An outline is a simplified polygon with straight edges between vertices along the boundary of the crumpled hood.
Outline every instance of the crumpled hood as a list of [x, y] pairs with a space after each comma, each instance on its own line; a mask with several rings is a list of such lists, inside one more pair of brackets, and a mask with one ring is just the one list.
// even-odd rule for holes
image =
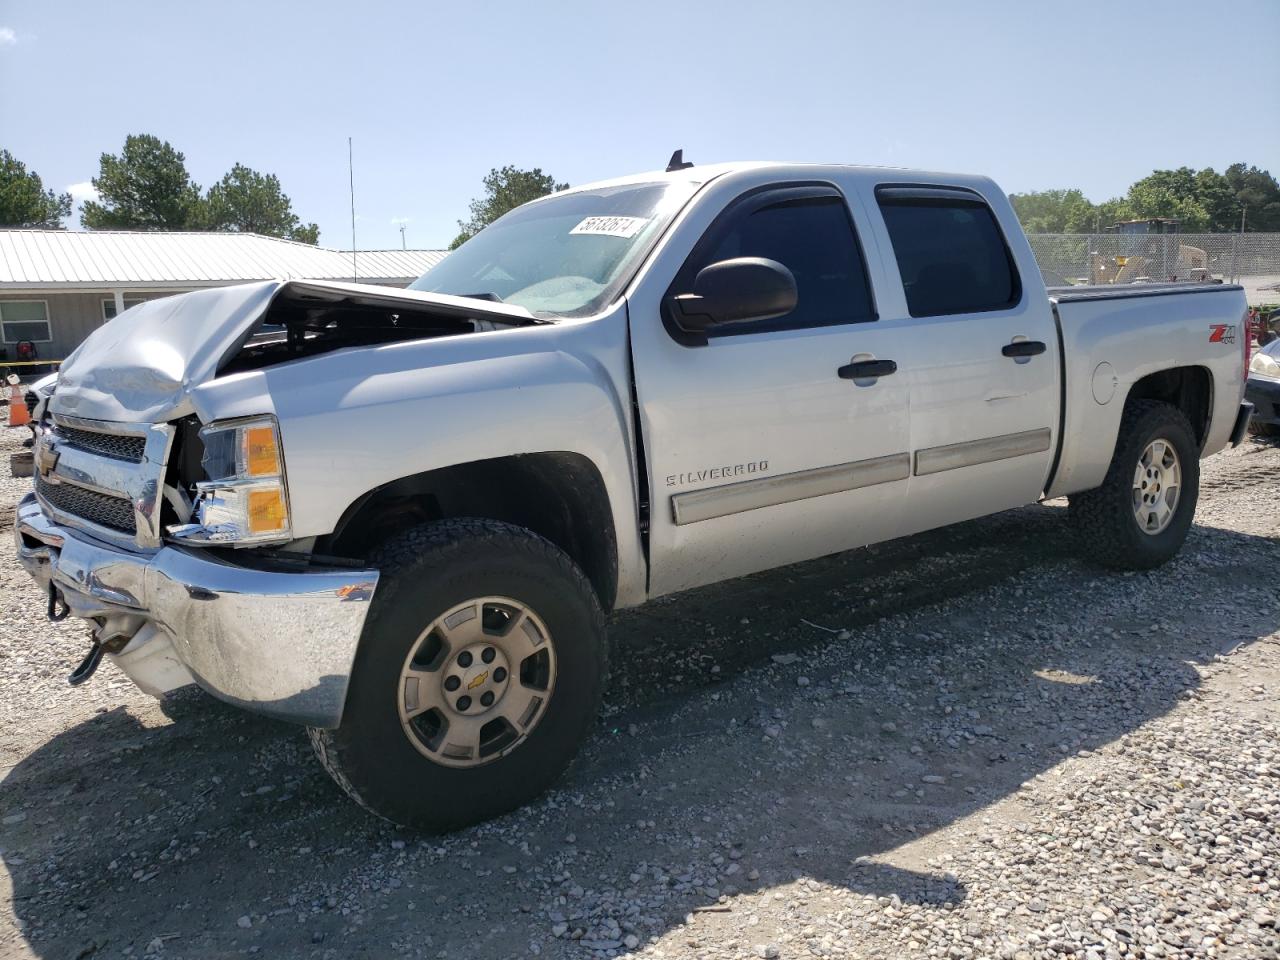
[[310, 298], [316, 302], [355, 302], [387, 308], [426, 309], [436, 314], [466, 321], [469, 333], [473, 319], [486, 318], [504, 326], [540, 323], [523, 307], [422, 291], [326, 281], [278, 280], [196, 291], [144, 303], [131, 308], [92, 333], [64, 362], [48, 409], [54, 413], [94, 419], [138, 423], [159, 423], [196, 413], [192, 392], [214, 379], [224, 362], [240, 349], [260, 319], [278, 298]]
[[201, 290], [139, 304], [96, 330], [64, 361], [49, 408], [52, 412], [95, 419], [140, 423], [161, 422], [191, 413], [189, 390], [214, 377], [223, 358], [238, 347], [285, 281], [265, 282]]

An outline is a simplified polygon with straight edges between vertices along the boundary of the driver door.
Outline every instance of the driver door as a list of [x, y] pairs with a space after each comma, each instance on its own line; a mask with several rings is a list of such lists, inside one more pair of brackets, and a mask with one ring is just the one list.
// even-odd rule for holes
[[[835, 552], [892, 536], [904, 504], [910, 461], [907, 377], [900, 372], [848, 380], [852, 361], [902, 359], [893, 329], [877, 319], [854, 217], [842, 193], [831, 184], [807, 184], [750, 191], [731, 201], [694, 245], [668, 290], [646, 283], [629, 304], [634, 370], [649, 494], [650, 594], [657, 595]], [[667, 297], [689, 291], [696, 273], [709, 264], [744, 256], [764, 257], [786, 265], [797, 279], [798, 302], [785, 317], [713, 327], [702, 342], [686, 337], [663, 305]]]

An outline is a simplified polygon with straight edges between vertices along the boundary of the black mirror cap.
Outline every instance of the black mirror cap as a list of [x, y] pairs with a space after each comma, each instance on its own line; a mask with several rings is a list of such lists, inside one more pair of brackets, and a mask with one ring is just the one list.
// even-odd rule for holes
[[798, 292], [794, 276], [786, 266], [771, 259], [756, 257], [739, 257], [716, 262], [704, 267], [696, 276], [691, 293], [678, 295], [672, 298], [674, 318], [683, 331], [693, 334], [702, 334], [710, 327], [721, 324], [771, 319], [786, 315], [796, 308]]

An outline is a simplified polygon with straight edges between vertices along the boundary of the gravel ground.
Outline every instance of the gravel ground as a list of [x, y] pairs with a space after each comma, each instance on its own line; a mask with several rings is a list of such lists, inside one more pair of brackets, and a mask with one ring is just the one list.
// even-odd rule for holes
[[[685, 594], [615, 618], [615, 667], [604, 718], [578, 764], [551, 794], [511, 816], [443, 838], [424, 838], [378, 822], [345, 800], [320, 770], [299, 730], [241, 713], [194, 691], [155, 703], [107, 665], [84, 689], [69, 690], [63, 677], [85, 651], [85, 628], [44, 621], [42, 597], [3, 550], [0, 554], [0, 958], [22, 957], [567, 957], [735, 958], [748, 957], [1280, 957], [1280, 932], [1280, 447], [1251, 442], [1206, 462], [1198, 520], [1179, 559], [1152, 574], [1107, 575], [1077, 558], [1058, 502]], [[0, 523], [27, 483], [0, 479]], [[0, 455], [20, 439], [12, 430], [0, 437]]]
[[1238, 282], [1244, 287], [1248, 304], [1252, 306], [1280, 302], [1280, 275], [1260, 275], [1239, 278]]

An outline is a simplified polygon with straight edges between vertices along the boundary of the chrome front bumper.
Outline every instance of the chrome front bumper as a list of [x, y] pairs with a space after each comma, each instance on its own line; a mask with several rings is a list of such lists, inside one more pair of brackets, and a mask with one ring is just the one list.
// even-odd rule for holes
[[256, 712], [317, 727], [335, 728], [341, 720], [348, 683], [363, 626], [379, 576], [376, 570], [282, 572], [257, 570], [228, 563], [198, 550], [166, 546], [153, 553], [133, 553], [99, 543], [48, 519], [32, 493], [19, 503], [15, 526], [18, 560], [45, 589], [52, 581], [73, 615], [123, 625], [129, 633], [152, 624], [172, 642], [173, 652], [195, 682], [219, 698]]

